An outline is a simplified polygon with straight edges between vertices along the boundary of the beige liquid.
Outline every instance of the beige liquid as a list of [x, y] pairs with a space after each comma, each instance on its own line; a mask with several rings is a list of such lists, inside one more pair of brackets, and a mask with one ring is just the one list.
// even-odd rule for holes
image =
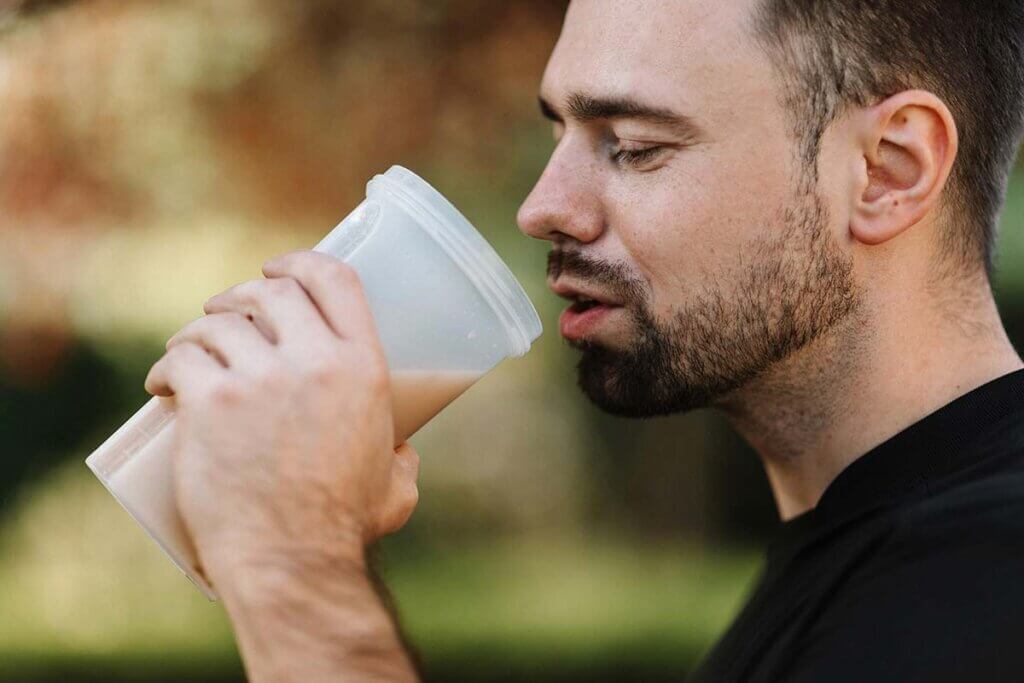
[[[162, 400], [148, 403], [130, 419], [122, 429], [100, 447], [94, 468], [114, 495], [187, 576], [210, 598], [215, 597], [212, 589], [196, 574], [197, 556], [188, 534], [177, 513], [174, 495], [171, 450], [173, 446], [173, 420], [167, 420], [173, 401]], [[399, 371], [392, 374], [391, 379], [396, 445], [406, 440], [479, 378], [479, 374], [460, 371]], [[110, 462], [139, 442], [143, 445], [119, 466]]]
[[391, 374], [391, 385], [396, 446], [410, 437], [446, 406], [467, 389], [481, 376], [476, 373], [457, 371], [401, 371]]
[[[110, 491], [182, 571], [210, 598], [215, 597], [211, 588], [197, 573], [198, 561], [196, 552], [184, 525], [177, 512], [173, 486], [173, 462], [172, 453], [174, 434], [174, 421], [165, 419], [173, 414], [173, 401], [163, 400], [159, 403], [148, 404], [129, 420], [127, 438], [143, 438], [146, 433], [152, 434], [137, 451], [121, 464], [105, 482]], [[116, 441], [112, 446], [115, 452], [119, 445]]]

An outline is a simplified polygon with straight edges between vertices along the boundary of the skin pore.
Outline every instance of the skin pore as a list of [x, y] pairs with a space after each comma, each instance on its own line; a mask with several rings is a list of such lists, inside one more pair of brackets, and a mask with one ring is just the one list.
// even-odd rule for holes
[[958, 217], [942, 200], [958, 145], [956, 126], [945, 104], [931, 93], [905, 90], [873, 105], [844, 112], [824, 133], [816, 170], [804, 167], [771, 62], [750, 35], [751, 1], [591, 0], [572, 3], [541, 84], [542, 111], [553, 120], [557, 144], [543, 175], [519, 212], [519, 225], [526, 234], [552, 242], [548, 282], [597, 294], [617, 304], [583, 335], [567, 340], [580, 351], [579, 385], [595, 403], [612, 413], [637, 416], [663, 414], [705, 406], [720, 408], [761, 456], [783, 520], [812, 508], [835, 476], [856, 458], [920, 418], [982, 383], [1023, 366], [1004, 333], [979, 256], [976, 268], [954, 261], [943, 249], [939, 228]]

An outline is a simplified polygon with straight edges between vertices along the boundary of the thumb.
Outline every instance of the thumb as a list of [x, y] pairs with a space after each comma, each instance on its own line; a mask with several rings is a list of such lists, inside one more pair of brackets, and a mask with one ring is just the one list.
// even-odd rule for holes
[[414, 485], [418, 477], [419, 467], [419, 458], [418, 451], [407, 441], [401, 444], [395, 451], [395, 455], [396, 465], [401, 468]]
[[395, 451], [395, 456], [392, 466], [391, 479], [385, 501], [379, 513], [377, 529], [378, 537], [396, 532], [409, 520], [417, 504], [419, 496], [417, 482], [419, 467], [419, 457], [417, 451], [407, 442], [403, 442]]

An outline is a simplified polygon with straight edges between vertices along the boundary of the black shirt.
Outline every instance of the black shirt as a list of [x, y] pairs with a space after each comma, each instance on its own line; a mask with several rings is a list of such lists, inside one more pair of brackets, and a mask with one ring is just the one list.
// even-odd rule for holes
[[963, 395], [855, 460], [829, 485], [815, 508], [782, 524], [768, 550], [765, 565], [742, 612], [691, 678], [690, 682], [850, 682], [1024, 681], [1024, 373], [1024, 369], [1005, 375]]

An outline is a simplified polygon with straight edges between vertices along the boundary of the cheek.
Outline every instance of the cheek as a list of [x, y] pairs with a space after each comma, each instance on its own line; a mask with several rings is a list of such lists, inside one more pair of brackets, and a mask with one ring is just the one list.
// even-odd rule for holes
[[664, 313], [685, 302], [694, 292], [714, 286], [728, 287], [749, 257], [748, 253], [767, 232], [777, 228], [777, 214], [790, 192], [785, 170], [755, 153], [748, 155], [708, 155], [699, 163], [671, 165], [645, 179], [643, 190], [627, 193], [621, 199], [619, 216], [613, 217], [612, 224], [618, 227], [616, 234], [637, 270], [645, 276], [652, 290], [652, 305], [656, 313]]

